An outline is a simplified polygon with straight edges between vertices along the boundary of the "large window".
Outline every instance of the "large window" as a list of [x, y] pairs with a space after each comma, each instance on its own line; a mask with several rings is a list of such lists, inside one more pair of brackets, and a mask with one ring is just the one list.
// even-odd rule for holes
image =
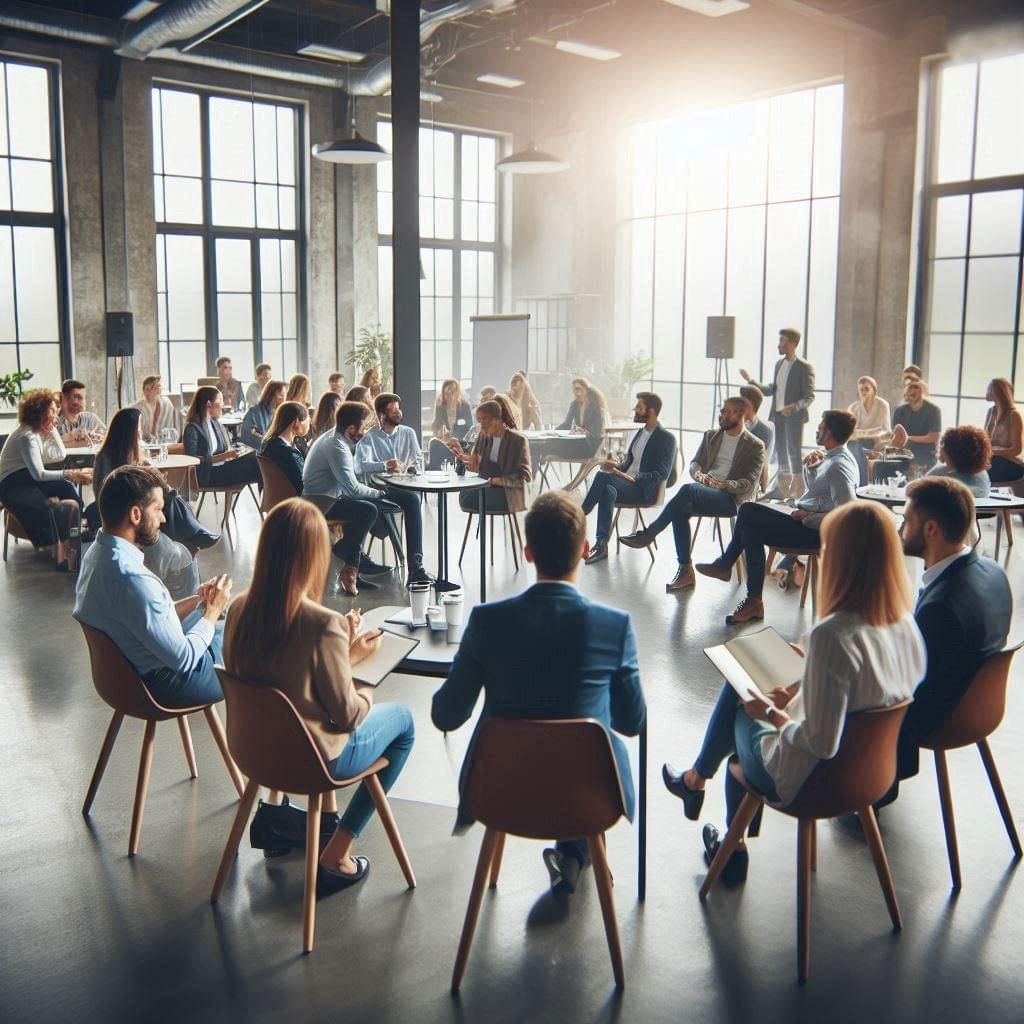
[[702, 114], [637, 127], [627, 168], [628, 206], [617, 237], [616, 335], [628, 338], [631, 353], [647, 352], [654, 361], [652, 386], [665, 400], [663, 419], [671, 429], [705, 431], [713, 419], [714, 362], [706, 356], [707, 316], [735, 315], [736, 346], [730, 374], [735, 383], [741, 367], [760, 380], [769, 376], [777, 358], [777, 331], [788, 325], [803, 330], [802, 353], [815, 364], [818, 408], [831, 405], [838, 236], [843, 90], [839, 84], [804, 90]]
[[972, 63], [944, 65], [933, 77], [933, 109], [921, 268], [924, 298], [918, 309], [917, 349], [927, 373], [933, 399], [943, 408], [943, 422], [983, 424], [986, 407], [984, 397], [988, 381], [995, 377], [1011, 378], [1019, 390], [1024, 384], [1024, 347], [1021, 343], [1022, 297], [1021, 279], [1024, 221], [1024, 53]]
[[[456, 377], [468, 388], [472, 370], [472, 339], [470, 317], [494, 312], [498, 223], [496, 169], [498, 150], [496, 137], [424, 126], [420, 128], [420, 253], [423, 275], [421, 282], [421, 350], [423, 391], [434, 391], [445, 377]], [[392, 317], [392, 179], [390, 162], [378, 164], [379, 304], [381, 322], [390, 332]], [[378, 122], [378, 141], [391, 150], [391, 122]]]
[[32, 386], [57, 386], [69, 361], [69, 341], [62, 281], [66, 280], [62, 223], [59, 151], [55, 105], [56, 72], [50, 67], [4, 58], [0, 62], [0, 374], [29, 369], [34, 375]]
[[158, 341], [161, 371], [173, 389], [209, 373], [218, 354], [231, 357], [236, 377], [252, 380], [256, 362], [269, 361], [277, 377], [295, 373], [302, 362], [300, 193], [300, 121], [297, 108], [283, 104], [201, 94], [166, 86], [153, 89], [154, 196], [157, 236]]

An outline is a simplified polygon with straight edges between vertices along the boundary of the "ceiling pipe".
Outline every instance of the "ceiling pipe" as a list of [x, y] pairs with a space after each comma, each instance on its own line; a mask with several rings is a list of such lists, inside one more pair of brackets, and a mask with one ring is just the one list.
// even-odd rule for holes
[[120, 56], [135, 59], [144, 59], [154, 51], [170, 43], [192, 39], [223, 23], [229, 23], [249, 5], [250, 0], [169, 0], [150, 14], [126, 28], [122, 41], [115, 51]]

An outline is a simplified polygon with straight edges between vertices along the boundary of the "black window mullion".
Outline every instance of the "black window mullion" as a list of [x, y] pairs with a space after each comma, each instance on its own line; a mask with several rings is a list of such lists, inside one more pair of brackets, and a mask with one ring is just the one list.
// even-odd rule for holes
[[219, 325], [217, 311], [216, 254], [213, 227], [212, 200], [211, 157], [209, 130], [209, 95], [203, 93], [200, 97], [200, 116], [202, 176], [203, 214], [202, 233], [205, 268], [206, 318], [206, 365], [208, 369], [214, 365], [219, 345]]
[[[461, 252], [457, 244], [453, 249], [451, 262], [452, 272], [452, 299], [451, 332], [452, 357], [451, 374], [457, 380], [462, 380], [462, 313]], [[455, 132], [453, 143], [453, 242], [462, 243], [462, 175], [461, 171], [463, 155], [462, 151], [464, 136], [462, 132]], [[479, 295], [479, 261], [477, 271], [477, 289]], [[436, 256], [435, 258], [435, 292], [436, 290]], [[435, 377], [436, 375], [436, 348], [435, 350]], [[436, 297], [435, 299], [435, 320], [436, 318]]]
[[261, 240], [257, 237], [250, 242], [252, 319], [253, 327], [253, 360], [254, 366], [263, 361], [262, 289], [260, 258]]

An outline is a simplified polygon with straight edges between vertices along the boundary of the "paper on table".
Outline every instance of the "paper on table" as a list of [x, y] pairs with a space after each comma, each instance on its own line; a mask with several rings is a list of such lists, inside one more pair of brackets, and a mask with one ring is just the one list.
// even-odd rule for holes
[[804, 659], [770, 626], [758, 631], [735, 638], [724, 644], [704, 649], [705, 653], [739, 695], [745, 700], [756, 698], [771, 704], [766, 694], [777, 687], [791, 685], [803, 677]]
[[420, 642], [416, 639], [403, 637], [387, 631], [383, 631], [381, 644], [377, 651], [353, 667], [353, 677], [356, 682], [375, 687], [403, 661]]

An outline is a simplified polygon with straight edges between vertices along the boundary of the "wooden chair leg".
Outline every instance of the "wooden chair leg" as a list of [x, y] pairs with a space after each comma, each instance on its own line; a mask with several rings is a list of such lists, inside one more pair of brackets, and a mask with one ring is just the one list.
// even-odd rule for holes
[[[746, 565], [745, 556], [742, 552], [736, 563], [737, 579], [740, 584], [744, 583], [746, 571]], [[729, 517], [731, 539], [734, 534], [735, 524], [735, 517]], [[766, 571], [766, 576], [771, 574]]]
[[765, 576], [766, 578], [771, 575], [774, 562], [777, 555], [777, 550], [773, 547], [769, 549], [765, 565]]
[[620, 551], [621, 543], [619, 536], [618, 525], [619, 517], [621, 510], [616, 506], [611, 529], [611, 533], [616, 537], [616, 552]]
[[156, 721], [147, 719], [143, 740], [129, 840], [129, 856], [134, 856], [138, 851], [146, 797], [151, 770]]
[[416, 887], [416, 881], [412, 866], [405, 848], [395, 819], [384, 789], [377, 775], [367, 776], [364, 781], [372, 798], [394, 853], [410, 889]]
[[962, 886], [962, 881], [954, 813], [947, 761], [945, 751], [935, 750], [934, 756], [941, 808], [953, 889], [958, 891]]
[[259, 784], [251, 779], [246, 787], [233, 821], [211, 892], [210, 901], [216, 903], [238, 851], [239, 844], [253, 806], [259, 793]]
[[1023, 856], [1021, 843], [989, 744], [987, 739], [983, 739], [977, 745], [993, 791], [994, 796], [1009, 837], [1016, 860]]
[[700, 901], [704, 901], [711, 888], [717, 880], [750, 823], [764, 802], [760, 799], [748, 793], [746, 793], [725, 837], [708, 870], [699, 892]]
[[803, 584], [801, 588], [800, 608], [803, 609], [805, 606], [813, 572], [813, 562], [809, 556], [804, 577]]
[[877, 821], [873, 808], [869, 806], [858, 811], [858, 816], [873, 859], [878, 877], [894, 929], [898, 930], [902, 929], [902, 920], [891, 873]]
[[337, 791], [331, 790], [322, 795], [321, 809], [323, 813], [329, 813], [336, 814], [338, 810], [337, 799]]
[[114, 711], [108, 726], [86, 796], [82, 810], [84, 816], [88, 817], [124, 717], [123, 713]]
[[473, 519], [474, 513], [470, 512], [467, 516], [466, 528], [464, 534], [458, 560], [458, 566], [461, 567]]
[[203, 710], [204, 715], [216, 742], [239, 797], [243, 795], [245, 788], [243, 780], [231, 756], [222, 724], [214, 706], [210, 705]]
[[1007, 546], [1012, 547], [1014, 543], [1014, 538], [1012, 526], [1012, 515], [1009, 509], [1004, 509], [1002, 512], [1002, 518], [1005, 529]]
[[177, 720], [178, 725], [186, 760], [189, 770], [190, 778], [194, 779], [198, 777], [195, 755], [191, 734], [187, 720], [187, 716], [182, 715]]
[[806, 981], [809, 971], [810, 903], [810, 868], [812, 856], [813, 833], [814, 821], [800, 818], [798, 822], [797, 875], [797, 917], [798, 977], [800, 982]]
[[316, 793], [309, 797], [307, 811], [307, 829], [305, 859], [305, 881], [303, 903], [303, 953], [312, 953], [315, 927], [317, 867], [319, 856], [319, 828], [321, 813], [321, 793]]
[[475, 872], [452, 977], [451, 988], [453, 992], [457, 992], [461, 986], [474, 936], [481, 904], [491, 865], [500, 835], [497, 830], [487, 827], [483, 838]]
[[811, 840], [810, 863], [810, 868], [812, 872], [817, 872], [817, 851], [818, 845], [817, 841], [818, 837], [817, 832], [817, 821], [812, 819], [811, 824]]
[[703, 518], [704, 517], [697, 517], [692, 527], [689, 553], [692, 554]]
[[612, 890], [612, 882], [604, 845], [600, 836], [589, 836], [587, 840], [603, 916], [605, 929], [616, 985], [620, 990], [624, 988], [624, 969], [621, 945]]
[[497, 843], [494, 851], [491, 865], [489, 885], [490, 888], [496, 888], [498, 881], [501, 868], [506, 837], [506, 833], [499, 833]]

